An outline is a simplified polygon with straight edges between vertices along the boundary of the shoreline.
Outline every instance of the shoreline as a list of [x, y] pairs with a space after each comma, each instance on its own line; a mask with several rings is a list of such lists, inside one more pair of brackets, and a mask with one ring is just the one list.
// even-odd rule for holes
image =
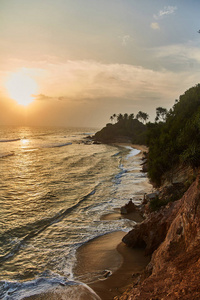
[[91, 284], [88, 284], [102, 300], [110, 300], [115, 297], [119, 297], [131, 286], [138, 281], [138, 278], [145, 268], [150, 261], [150, 256], [145, 256], [144, 249], [138, 249], [128, 248], [122, 241], [117, 245], [116, 249], [122, 257], [123, 261], [120, 267], [109, 277], [103, 281], [97, 281]]
[[[94, 238], [83, 245], [76, 251], [77, 263], [73, 271], [75, 275], [75, 281], [79, 281], [84, 283], [79, 285], [70, 287], [58, 286], [44, 293], [22, 298], [28, 300], [44, 300], [48, 298], [50, 300], [68, 299], [85, 300], [95, 299], [100, 300], [110, 300], [115, 297], [120, 296], [126, 291], [129, 286], [138, 281], [138, 278], [150, 260], [150, 258], [144, 255], [144, 249], [136, 249], [128, 248], [122, 241], [122, 239], [128, 232], [116, 231]], [[138, 223], [143, 220], [137, 211], [128, 215], [121, 215], [120, 209], [107, 214], [102, 214], [101, 220], [108, 220], [112, 221], [124, 218], [129, 219]], [[141, 151], [141, 152], [135, 155], [139, 160], [142, 156], [144, 151], [147, 151], [147, 147], [140, 145], [134, 145], [130, 143], [115, 143], [114, 146], [128, 146]], [[141, 184], [145, 194], [148, 185], [147, 180]]]
[[[127, 234], [126, 232], [116, 232], [114, 238], [112, 232], [102, 237], [98, 237], [80, 247], [77, 252], [77, 265], [87, 263], [87, 260], [95, 257], [96, 261], [96, 266], [102, 265], [103, 269], [107, 270], [106, 266], [109, 266], [110, 260], [114, 259], [113, 255], [121, 256], [121, 264], [112, 274], [103, 280], [98, 280], [86, 284], [103, 300], [110, 300], [116, 297], [116, 298], [122, 295], [127, 289], [129, 287], [137, 283], [139, 277], [142, 273], [147, 265], [150, 261], [150, 256], [146, 256], [144, 249], [130, 248], [123, 243], [121, 237]], [[112, 213], [103, 214], [101, 218], [103, 220], [116, 220], [122, 218], [130, 219], [138, 223], [142, 222], [142, 218], [137, 211], [128, 215], [121, 215], [120, 210]], [[142, 151], [135, 156], [142, 158], [143, 152], [148, 151], [147, 147], [142, 145], [134, 145], [130, 143], [115, 143], [114, 146], [130, 146], [133, 148]], [[146, 181], [143, 185], [144, 193], [146, 192]], [[99, 251], [95, 253], [96, 246]], [[112, 251], [110, 248], [112, 243]], [[100, 251], [101, 255], [98, 255]]]

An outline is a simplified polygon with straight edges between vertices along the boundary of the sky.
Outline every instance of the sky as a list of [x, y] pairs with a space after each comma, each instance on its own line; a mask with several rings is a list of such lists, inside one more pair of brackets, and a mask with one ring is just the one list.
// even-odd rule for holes
[[[200, 77], [200, 23], [199, 19], [200, 5], [200, 0], [69, 0], [0, 0], [0, 125], [38, 125], [91, 127], [100, 128], [110, 121], [110, 115], [122, 113], [136, 113], [141, 110], [149, 114], [150, 120], [154, 120], [156, 107], [161, 106], [168, 109], [172, 107], [176, 99], [188, 89], [199, 83]], [[21, 105], [20, 99], [24, 101]]]

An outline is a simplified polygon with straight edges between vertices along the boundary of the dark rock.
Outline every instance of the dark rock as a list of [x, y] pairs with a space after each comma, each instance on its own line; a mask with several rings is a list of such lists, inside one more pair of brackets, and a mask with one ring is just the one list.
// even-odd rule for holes
[[132, 201], [131, 199], [128, 203], [121, 207], [120, 212], [121, 210], [121, 214], [128, 214], [133, 212], [136, 211], [136, 206]]
[[172, 222], [176, 216], [180, 203], [179, 201], [168, 204], [166, 207], [165, 207], [156, 212], [149, 214], [148, 218], [141, 223], [135, 225], [133, 229], [126, 235], [124, 237], [122, 241], [129, 247], [140, 247], [145, 248], [145, 254], [152, 254], [164, 240], [166, 236], [168, 230]]
[[97, 141], [93, 141], [93, 144], [101, 144], [101, 142]]

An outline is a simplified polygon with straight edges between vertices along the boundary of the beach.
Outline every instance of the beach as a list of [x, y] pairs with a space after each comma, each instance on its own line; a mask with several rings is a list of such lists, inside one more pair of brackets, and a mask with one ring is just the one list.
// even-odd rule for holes
[[[120, 263], [118, 269], [113, 272], [112, 275], [107, 278], [102, 277], [98, 280], [89, 284], [88, 285], [99, 295], [102, 300], [107, 300], [112, 299], [116, 296], [120, 296], [133, 282], [134, 278], [137, 280], [138, 275], [141, 273], [150, 260], [149, 257], [144, 255], [144, 251], [141, 249], [133, 249], [129, 248], [122, 242], [120, 242], [122, 238], [125, 234], [124, 232], [116, 232], [116, 233], [101, 237], [91, 242], [79, 249], [77, 256], [79, 266], [87, 264], [87, 272], [92, 271], [95, 267], [106, 270], [112, 270], [112, 267], [116, 269], [116, 265]], [[95, 261], [91, 267], [90, 263], [91, 259], [93, 260], [95, 257]], [[115, 265], [111, 266], [113, 262]]]
[[[150, 262], [150, 257], [144, 255], [144, 250], [128, 248], [122, 241], [122, 239], [127, 232], [122, 231], [115, 231], [95, 238], [87, 242], [80, 247], [78, 249], [76, 253], [76, 262], [73, 271], [76, 281], [82, 283], [79, 285], [65, 288], [64, 286], [57, 287], [47, 292], [29, 297], [23, 298], [28, 300], [43, 300], [47, 299], [54, 300], [68, 299], [93, 300], [110, 300], [121, 295], [130, 287], [134, 284], [137, 284], [138, 279], [145, 267]], [[127, 218], [137, 223], [142, 221], [143, 219], [137, 211], [127, 215], [121, 215], [120, 208], [108, 213], [104, 212], [101, 217], [101, 220], [106, 222], [109, 221], [114, 222], [121, 219]], [[135, 160], [141, 160], [143, 151], [147, 150], [145, 146], [141, 146], [128, 144], [117, 144], [120, 146], [132, 147], [141, 151], [141, 152], [134, 157]], [[144, 193], [149, 190], [150, 186], [147, 180], [140, 183]]]
[[[150, 260], [150, 256], [144, 256], [144, 249], [135, 249], [129, 248], [121, 241], [126, 232], [114, 232], [97, 238], [80, 247], [77, 252], [77, 268], [75, 273], [83, 274], [84, 272], [88, 274], [98, 270], [103, 273], [101, 277], [88, 284], [100, 297], [103, 300], [109, 300], [121, 295], [130, 285], [136, 283], [140, 274], [144, 269]], [[129, 218], [137, 223], [143, 221], [141, 216], [137, 211], [124, 216], [119, 211], [108, 214], [102, 215], [102, 220], [115, 220], [121, 218]], [[142, 152], [148, 150], [145, 146], [126, 144], [126, 146], [130, 146], [141, 151], [138, 155], [135, 156], [135, 159], [141, 159]], [[146, 182], [143, 183], [144, 193], [146, 186]]]
[[[99, 294], [102, 299], [116, 295], [117, 288], [121, 291], [132, 276], [125, 265], [126, 247], [120, 247], [122, 237], [137, 223], [144, 219], [135, 211], [127, 215], [121, 215], [120, 210], [131, 199], [135, 205], [139, 205], [142, 201], [144, 195], [151, 187], [145, 174], [141, 172], [141, 152], [130, 144], [113, 145], [85, 143], [83, 138], [86, 134], [84, 130], [76, 131], [66, 129], [22, 128], [15, 128], [4, 128], [2, 132], [1, 155], [2, 168], [1, 199], [6, 199], [1, 202], [2, 216], [0, 223], [2, 229], [1, 236], [3, 242], [0, 246], [1, 250], [0, 283], [0, 298], [9, 300], [34, 299], [99, 299]], [[127, 276], [124, 282], [120, 280], [121, 272], [126, 269]], [[104, 290], [112, 290], [112, 294], [106, 295], [102, 294]]]
[[[138, 281], [138, 277], [150, 260], [150, 257], [144, 255], [144, 250], [140, 249], [132, 249], [127, 247], [121, 240], [125, 233], [123, 232], [114, 232], [97, 238], [80, 247], [77, 252], [77, 266], [74, 271], [75, 275], [81, 278], [81, 280], [87, 282], [87, 286], [82, 285], [75, 287], [65, 289], [64, 287], [57, 287], [45, 293], [23, 298], [25, 300], [46, 300], [44, 299], [55, 300], [75, 299], [84, 300], [110, 300], [126, 291], [127, 288]], [[99, 273], [99, 277], [95, 279], [89, 274]], [[107, 278], [103, 276], [110, 272]]]

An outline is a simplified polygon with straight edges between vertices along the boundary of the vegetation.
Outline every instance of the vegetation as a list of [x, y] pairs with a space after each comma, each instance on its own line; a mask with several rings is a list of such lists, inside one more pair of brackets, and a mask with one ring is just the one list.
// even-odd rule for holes
[[168, 202], [170, 202], [165, 199], [165, 200], [160, 199], [157, 195], [157, 197], [150, 200], [149, 207], [151, 211], [155, 211], [162, 207], [163, 206], [167, 205]]
[[200, 166], [200, 83], [188, 90], [176, 100], [172, 108], [168, 110], [162, 107], [156, 107], [156, 117], [154, 123], [150, 122], [146, 123], [149, 117], [146, 113], [139, 111], [136, 115], [132, 114], [114, 114], [110, 117], [111, 123], [107, 124], [102, 130], [96, 133], [95, 139], [104, 142], [108, 142], [119, 141], [119, 137], [126, 137], [130, 139], [132, 143], [145, 144], [149, 147], [148, 158], [148, 176], [155, 185], [161, 186], [162, 177], [166, 172], [168, 173], [172, 183], [173, 181], [173, 171], [177, 165], [187, 165], [195, 169]]
[[146, 124], [147, 120], [149, 119], [149, 115], [148, 114], [141, 111], [140, 110], [136, 116], [136, 119], [140, 120]]
[[[119, 138], [125, 138], [131, 140], [132, 143], [143, 144], [147, 143], [146, 142], [146, 127], [144, 124], [149, 116], [146, 113], [140, 112], [136, 115], [139, 117], [135, 118], [133, 113], [129, 115], [126, 112], [124, 115], [120, 113], [119, 115], [113, 114], [110, 118], [111, 122], [115, 122], [114, 124], [110, 123], [109, 123], [100, 131], [96, 133], [94, 139], [99, 141], [106, 142], [113, 142], [119, 140]], [[140, 119], [143, 123], [137, 120]]]
[[[176, 99], [174, 106], [168, 111], [160, 107], [156, 109], [156, 122], [147, 124], [148, 129], [147, 134], [147, 145], [149, 146], [148, 161], [148, 173], [151, 180], [159, 186], [161, 182], [162, 175], [166, 172], [173, 169], [176, 165], [182, 164], [185, 165], [189, 165], [194, 168], [200, 167], [200, 84], [187, 90], [177, 101]], [[172, 173], [172, 180], [173, 178], [173, 171]]]

